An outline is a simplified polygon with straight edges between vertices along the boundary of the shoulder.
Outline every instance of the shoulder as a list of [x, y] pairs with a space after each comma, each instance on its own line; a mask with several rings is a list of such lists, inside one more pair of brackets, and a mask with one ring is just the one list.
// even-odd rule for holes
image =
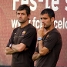
[[31, 24], [30, 25], [29, 23], [28, 28], [27, 30], [31, 32], [36, 32], [36, 28]]
[[36, 29], [32, 24], [29, 24], [29, 28]]
[[16, 28], [15, 29], [14, 27], [13, 32], [15, 32], [20, 28], [18, 27]]
[[57, 35], [61, 35], [59, 31], [55, 28], [49, 33], [53, 34], [52, 33]]
[[61, 38], [61, 34], [60, 33], [55, 27], [49, 34], [50, 34], [52, 38]]

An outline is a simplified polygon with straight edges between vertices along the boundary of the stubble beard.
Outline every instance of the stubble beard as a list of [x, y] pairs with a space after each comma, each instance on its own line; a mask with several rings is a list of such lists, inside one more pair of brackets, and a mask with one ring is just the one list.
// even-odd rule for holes
[[26, 22], [26, 20], [24, 21], [19, 21], [20, 24], [22, 24]]
[[49, 29], [51, 25], [50, 25], [46, 27], [44, 27], [47, 31]]

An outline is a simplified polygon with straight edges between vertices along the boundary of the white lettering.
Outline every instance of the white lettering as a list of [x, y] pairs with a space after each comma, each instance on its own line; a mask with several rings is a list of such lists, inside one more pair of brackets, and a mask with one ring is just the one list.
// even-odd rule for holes
[[57, 24], [57, 20], [55, 20], [54, 23], [55, 28], [58, 28]]
[[13, 20], [11, 19], [12, 28], [16, 28], [17, 27], [21, 25], [19, 24], [18, 20], [13, 19], [15, 20]]
[[[64, 16], [62, 20], [55, 20], [54, 23], [55, 28], [62, 29], [67, 29], [67, 20], [66, 22], [65, 18]], [[36, 17], [33, 17], [33, 20], [29, 20], [29, 24], [30, 22], [34, 27], [38, 28], [37, 29], [42, 27], [42, 22], [41, 21], [36, 19]], [[12, 28], [15, 28], [21, 25], [19, 24], [21, 23], [17, 22], [19, 21], [14, 19], [14, 20], [11, 19]], [[31, 21], [32, 21], [32, 22], [31, 23]]]
[[38, 19], [36, 22], [36, 28], [38, 29], [40, 26], [40, 21]]
[[38, 2], [43, 2], [43, 0], [38, 0]]
[[62, 22], [63, 21], [59, 20], [58, 27], [60, 29], [62, 29]]
[[29, 20], [29, 23], [31, 23], [31, 20]]
[[[59, 4], [59, 0], [51, 0], [51, 6], [49, 4], [49, 0], [45, 0], [45, 4], [45, 8], [51, 8], [52, 7], [53, 10], [56, 11], [60, 8], [57, 6], [55, 6]], [[30, 5], [30, 9], [33, 11], [35, 11], [37, 8], [37, 2], [34, 0], [21, 0], [21, 6], [23, 4], [27, 4], [31, 3], [33, 5]], [[13, 0], [13, 10], [16, 10], [16, 2], [19, 2], [19, 0]], [[43, 2], [44, 0], [38, 0], [38, 2]], [[65, 6], [65, 10], [67, 11], [67, 6]], [[67, 3], [67, 0], [64, 1]], [[30, 2], [29, 3], [29, 1], [30, 1]]]
[[[65, 10], [67, 11], [67, 6], [65, 6]], [[64, 1], [67, 3], [67, 0]]]
[[29, 0], [21, 0], [21, 4], [29, 4]]
[[33, 26], [35, 26], [35, 21], [36, 17], [34, 17], [32, 21], [33, 22]]
[[20, 1], [18, 0], [13, 0], [13, 10], [17, 9], [16, 8], [16, 2]]
[[55, 28], [62, 29], [67, 29], [67, 21], [65, 21], [65, 17], [62, 18], [64, 19], [57, 21], [56, 19], [54, 22]]
[[55, 12], [56, 11], [59, 9], [58, 6], [54, 6], [55, 4], [59, 4], [59, 0], [52, 0], [52, 4], [51, 2], [52, 8]]
[[50, 8], [50, 6], [48, 6], [48, 0], [46, 0], [45, 5], [46, 8]]
[[35, 7], [30, 6], [30, 9], [33, 11], [35, 11], [37, 7], [37, 3], [33, 0], [30, 0], [30, 1], [34, 6]]
[[67, 30], [67, 22], [66, 20], [65, 27]]

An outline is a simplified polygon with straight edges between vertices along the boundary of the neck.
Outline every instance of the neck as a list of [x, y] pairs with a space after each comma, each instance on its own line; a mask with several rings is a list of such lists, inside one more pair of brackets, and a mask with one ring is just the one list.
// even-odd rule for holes
[[20, 27], [22, 28], [28, 25], [29, 23], [27, 20], [25, 23], [21, 23], [21, 26]]
[[55, 28], [54, 27], [54, 26], [52, 26], [47, 29], [46, 30], [46, 31], [50, 31]]

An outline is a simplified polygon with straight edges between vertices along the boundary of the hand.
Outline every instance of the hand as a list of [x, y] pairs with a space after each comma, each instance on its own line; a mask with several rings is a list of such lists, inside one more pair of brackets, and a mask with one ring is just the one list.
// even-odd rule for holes
[[36, 52], [35, 52], [32, 57], [33, 62], [34, 61], [37, 60], [40, 56], [40, 54]]
[[40, 28], [37, 32], [37, 36], [39, 37], [43, 37], [45, 35], [46, 29], [45, 31], [44, 27]]
[[5, 51], [6, 55], [10, 55], [16, 52], [17, 52], [17, 50], [13, 48], [7, 47], [6, 47]]
[[37, 37], [42, 37], [47, 34], [50, 30], [46, 30], [44, 27], [41, 27], [37, 32]]
[[6, 47], [5, 52], [7, 55], [11, 53], [9, 52], [12, 52], [12, 49], [10, 47]]

